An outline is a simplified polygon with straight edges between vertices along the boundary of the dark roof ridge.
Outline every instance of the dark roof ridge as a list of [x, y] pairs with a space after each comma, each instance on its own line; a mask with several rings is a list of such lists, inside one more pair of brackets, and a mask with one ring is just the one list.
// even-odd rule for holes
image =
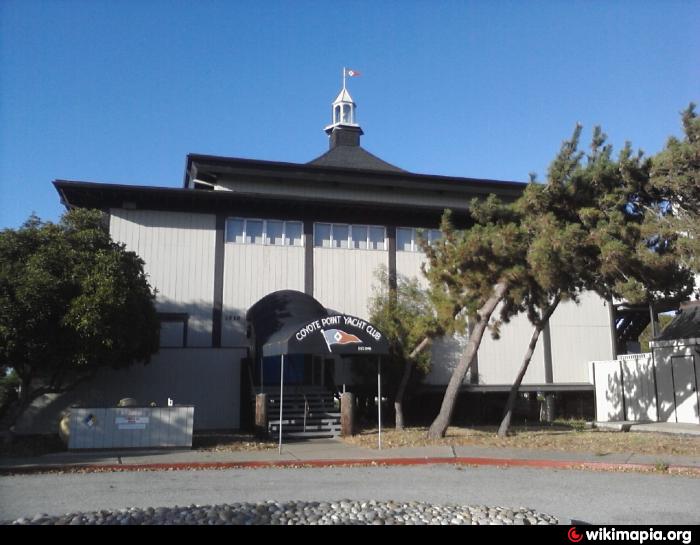
[[344, 168], [361, 168], [375, 170], [401, 172], [409, 172], [383, 160], [360, 146], [348, 146], [338, 145], [305, 164], [324, 166], [332, 166]]

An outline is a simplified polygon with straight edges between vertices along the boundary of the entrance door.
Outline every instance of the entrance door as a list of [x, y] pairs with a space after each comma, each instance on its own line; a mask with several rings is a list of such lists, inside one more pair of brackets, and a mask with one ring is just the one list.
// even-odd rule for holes
[[[308, 356], [300, 354], [285, 355], [284, 376], [284, 381], [286, 385], [303, 385], [309, 383], [306, 370], [311, 366], [307, 365]], [[280, 376], [281, 356], [269, 356], [263, 358], [263, 367], [262, 374], [265, 386], [280, 385]]]
[[680, 423], [691, 423], [696, 424], [700, 423], [696, 378], [694, 366], [694, 361], [692, 356], [674, 356], [672, 359], [672, 368], [676, 409], [676, 421]]

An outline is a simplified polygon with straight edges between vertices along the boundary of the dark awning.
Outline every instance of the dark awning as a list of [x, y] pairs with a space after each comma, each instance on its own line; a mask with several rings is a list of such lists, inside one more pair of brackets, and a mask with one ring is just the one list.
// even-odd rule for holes
[[385, 355], [389, 353], [389, 346], [385, 336], [374, 326], [365, 320], [349, 315], [332, 315], [305, 322], [292, 324], [274, 333], [262, 347], [263, 356], [272, 356], [285, 354], [302, 354]]
[[388, 354], [389, 348], [386, 338], [377, 328], [367, 321], [353, 316], [334, 313], [330, 314], [322, 305], [311, 296], [294, 290], [284, 290], [268, 294], [249, 309], [246, 319], [251, 326], [255, 339], [256, 353], [263, 356], [273, 356], [285, 354], [346, 354], [381, 355]]

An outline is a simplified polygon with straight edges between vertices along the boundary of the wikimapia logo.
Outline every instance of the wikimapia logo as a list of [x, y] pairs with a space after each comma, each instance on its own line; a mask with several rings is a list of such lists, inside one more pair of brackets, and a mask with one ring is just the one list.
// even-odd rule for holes
[[668, 530], [670, 531], [656, 530], [650, 528], [647, 530], [622, 530], [602, 527], [595, 530], [587, 530], [581, 533], [579, 533], [574, 525], [567, 532], [568, 539], [573, 543], [580, 543], [585, 537], [586, 541], [614, 541], [633, 542], [642, 544], [648, 541], [679, 541], [684, 544], [688, 544], [692, 542], [692, 531], [689, 530], [681, 531]]

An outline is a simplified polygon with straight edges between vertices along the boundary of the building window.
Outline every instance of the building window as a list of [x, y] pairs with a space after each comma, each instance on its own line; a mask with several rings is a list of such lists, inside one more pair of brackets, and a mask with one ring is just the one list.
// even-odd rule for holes
[[357, 226], [353, 225], [351, 229], [352, 243], [352, 248], [359, 249], [368, 249], [368, 226]]
[[414, 230], [410, 228], [396, 228], [396, 243], [397, 251], [413, 251], [414, 234]]
[[226, 224], [226, 242], [245, 244], [288, 246], [303, 246], [303, 222], [295, 221], [269, 220], [236, 218], [229, 218]]
[[245, 242], [248, 244], [263, 244], [265, 240], [263, 233], [263, 220], [246, 220], [246, 229]]
[[227, 242], [231, 242], [242, 243], [245, 241], [245, 221], [241, 219], [234, 219], [228, 221], [227, 230]]
[[418, 252], [420, 251], [419, 239], [427, 240], [431, 244], [436, 241], [441, 237], [441, 231], [436, 229], [420, 229], [414, 228], [400, 227], [396, 229], [397, 245], [397, 251]]
[[349, 246], [349, 226], [340, 224], [332, 224], [332, 246], [336, 248], [343, 248], [347, 249]]
[[316, 223], [314, 225], [314, 246], [322, 248], [363, 249], [382, 250], [386, 250], [386, 231], [384, 227], [380, 226]]
[[293, 246], [303, 246], [303, 224], [300, 222], [285, 222], [285, 244]]
[[318, 223], [314, 225], [314, 245], [318, 247], [329, 248], [331, 247], [331, 225]]
[[159, 346], [162, 348], [182, 348], [187, 347], [188, 314], [184, 313], [159, 313], [158, 316], [160, 323], [160, 339]]
[[284, 222], [280, 221], [267, 221], [266, 238], [266, 243], [274, 245], [284, 245]]

